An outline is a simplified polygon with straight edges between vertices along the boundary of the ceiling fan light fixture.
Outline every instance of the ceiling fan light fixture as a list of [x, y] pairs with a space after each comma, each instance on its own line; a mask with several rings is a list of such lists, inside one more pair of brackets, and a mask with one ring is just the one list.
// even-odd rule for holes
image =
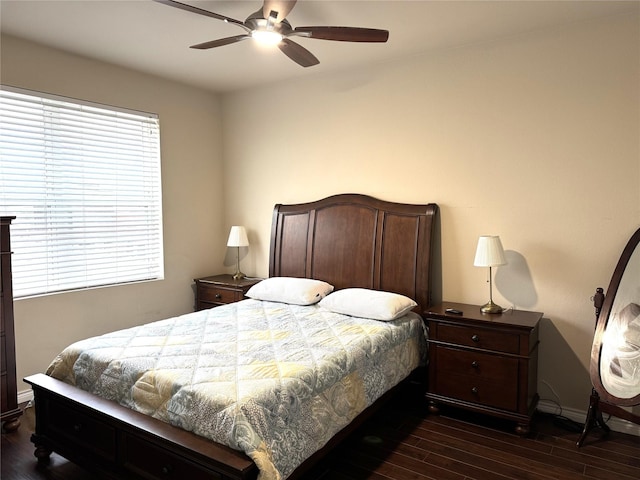
[[283, 37], [280, 33], [270, 30], [253, 30], [251, 33], [252, 38], [259, 42], [260, 44], [269, 45], [277, 45], [282, 41]]
[[191, 48], [204, 50], [231, 44], [251, 38], [255, 39], [258, 45], [268, 47], [276, 46], [288, 57], [302, 67], [308, 67], [319, 64], [319, 60], [308, 50], [301, 45], [291, 40], [290, 37], [301, 37], [344, 42], [387, 42], [389, 35], [389, 31], [369, 28], [334, 26], [312, 26], [293, 28], [286, 18], [296, 4], [298, 0], [263, 0], [263, 7], [248, 16], [244, 22], [174, 0], [153, 0], [163, 4], [201, 15], [224, 21], [225, 23], [237, 25], [246, 32], [242, 35], [237, 35], [192, 45]]

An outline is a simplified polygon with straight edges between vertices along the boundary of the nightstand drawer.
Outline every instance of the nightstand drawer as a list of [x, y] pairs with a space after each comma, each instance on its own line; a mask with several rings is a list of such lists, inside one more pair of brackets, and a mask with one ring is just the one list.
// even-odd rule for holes
[[500, 352], [517, 354], [519, 351], [519, 336], [514, 334], [472, 326], [464, 325], [452, 325], [443, 323], [438, 325], [437, 330], [437, 341], [459, 345], [478, 348]]
[[518, 360], [514, 358], [503, 357], [490, 354], [445, 347], [439, 345], [434, 347], [436, 348], [436, 360], [439, 366], [438, 371], [438, 376], [461, 375], [481, 377], [488, 382], [512, 382], [518, 379]]
[[466, 375], [451, 374], [447, 375], [438, 375], [434, 391], [436, 394], [468, 402], [516, 412], [518, 408], [518, 384], [516, 380], [505, 378], [503, 382], [492, 382], [480, 376], [474, 375]]
[[198, 292], [198, 300], [200, 301], [221, 304], [233, 303], [233, 302], [241, 300], [243, 297], [243, 292], [241, 291], [227, 289], [214, 286], [209, 286], [205, 287], [201, 286]]

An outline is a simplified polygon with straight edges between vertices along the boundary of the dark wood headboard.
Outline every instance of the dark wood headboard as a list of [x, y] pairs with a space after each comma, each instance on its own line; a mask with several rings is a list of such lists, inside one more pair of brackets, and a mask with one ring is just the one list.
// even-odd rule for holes
[[433, 234], [438, 206], [434, 204], [406, 204], [384, 201], [360, 194], [340, 194], [313, 202], [289, 205], [276, 204], [273, 215], [269, 267], [269, 276], [285, 276], [320, 279], [329, 282], [337, 288], [358, 287], [396, 292], [415, 299], [418, 304], [416, 310], [420, 313], [429, 306], [431, 298], [431, 275]]

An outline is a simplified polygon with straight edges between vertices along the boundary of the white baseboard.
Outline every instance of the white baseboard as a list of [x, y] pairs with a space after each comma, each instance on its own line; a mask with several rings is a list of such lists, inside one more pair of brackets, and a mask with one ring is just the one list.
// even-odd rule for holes
[[[537, 405], [537, 409], [545, 413], [556, 414], [560, 414], [572, 420], [581, 424], [584, 424], [587, 412], [566, 407], [559, 407], [558, 404], [552, 401], [540, 400]], [[606, 424], [614, 431], [633, 435], [640, 436], [640, 426], [616, 417], [612, 417], [607, 421], [606, 415], [605, 417]]]
[[[584, 424], [586, 417], [586, 412], [565, 407], [560, 407], [555, 402], [542, 399], [538, 402], [537, 409], [544, 413], [557, 414], [561, 414], [570, 419], [579, 423]], [[616, 417], [612, 417], [607, 421], [607, 425], [614, 431], [633, 435], [640, 436], [640, 426]], [[30, 389], [18, 392], [18, 403], [21, 404], [33, 400], [33, 391]], [[562, 409], [560, 413], [560, 408]]]
[[30, 388], [29, 390], [26, 390], [18, 392], [17, 398], [18, 404], [22, 404], [28, 402], [29, 402], [34, 399], [33, 392]]

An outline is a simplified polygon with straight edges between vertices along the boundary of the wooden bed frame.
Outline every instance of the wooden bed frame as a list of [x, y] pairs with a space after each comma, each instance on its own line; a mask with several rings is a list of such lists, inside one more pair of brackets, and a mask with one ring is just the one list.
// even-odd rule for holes
[[[416, 311], [421, 314], [430, 304], [431, 246], [438, 206], [434, 204], [413, 205], [388, 202], [357, 194], [341, 194], [310, 203], [291, 205], [276, 205], [273, 214], [269, 275], [324, 279], [338, 288], [361, 287], [397, 292], [415, 299], [418, 304]], [[36, 428], [31, 440], [36, 445], [35, 455], [40, 463], [46, 463], [53, 451], [86, 468], [113, 479], [187, 479], [191, 480], [236, 479], [256, 479], [258, 468], [245, 454], [121, 406], [42, 374], [37, 374], [24, 380], [33, 386], [36, 412]], [[394, 389], [383, 396], [297, 469], [289, 478], [298, 478], [339, 442], [365, 421], [394, 393]]]

